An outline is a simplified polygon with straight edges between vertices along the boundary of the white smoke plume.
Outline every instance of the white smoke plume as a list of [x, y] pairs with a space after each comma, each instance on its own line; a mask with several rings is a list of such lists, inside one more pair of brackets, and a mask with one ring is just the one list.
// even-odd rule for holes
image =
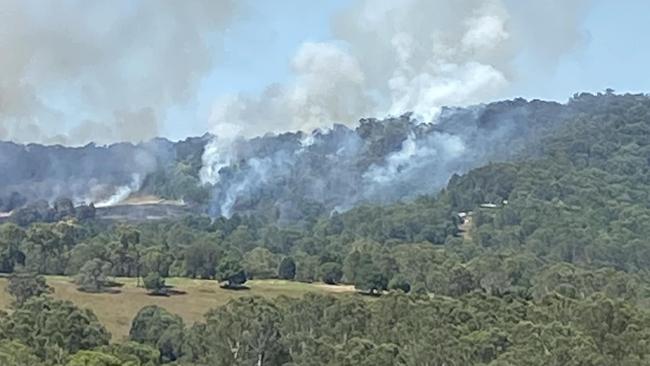
[[444, 133], [434, 133], [424, 138], [418, 139], [412, 132], [402, 143], [400, 149], [388, 155], [381, 164], [371, 166], [362, 174], [365, 189], [362, 195], [364, 199], [374, 202], [390, 201], [399, 198], [411, 197], [421, 194], [431, 193], [433, 187], [442, 187], [447, 183], [447, 179], [454, 173], [462, 171], [465, 160], [463, 156], [469, 149], [461, 136]]
[[223, 126], [237, 125], [241, 135], [247, 136], [258, 135], [270, 132], [280, 132], [302, 130], [307, 131], [330, 124], [334, 121], [350, 121], [373, 111], [372, 101], [368, 99], [365, 89], [364, 74], [358, 61], [344, 50], [334, 44], [326, 43], [305, 43], [294, 57], [291, 66], [296, 76], [295, 82], [288, 85], [272, 85], [267, 87], [261, 95], [225, 95], [215, 102], [211, 119], [214, 126], [214, 133], [218, 135]]
[[[290, 83], [270, 85], [260, 94], [225, 95], [215, 102], [211, 119], [215, 134], [220, 137], [208, 145], [203, 157], [202, 182], [215, 185], [215, 211], [229, 216], [237, 197], [244, 199], [263, 189], [269, 176], [293, 174], [286, 166], [296, 161], [296, 156], [283, 156], [280, 163], [275, 156], [248, 163], [233, 182], [220, 184], [221, 171], [230, 172], [228, 167], [234, 160], [233, 135], [249, 137], [262, 135], [269, 132], [305, 131], [295, 154], [305, 154], [318, 139], [310, 131], [333, 123], [354, 124], [361, 116], [399, 116], [410, 111], [419, 122], [436, 122], [443, 106], [464, 106], [478, 104], [507, 95], [526, 75], [516, 68], [515, 59], [532, 59], [537, 68], [533, 73], [550, 71], [561, 56], [574, 49], [583, 39], [580, 24], [589, 1], [549, 1], [523, 4], [514, 0], [460, 0], [451, 2], [439, 0], [357, 0], [332, 20], [334, 39], [328, 42], [304, 43], [290, 62], [295, 77]], [[430, 192], [444, 185], [451, 175], [482, 161], [493, 139], [500, 136], [499, 129], [481, 140], [484, 146], [466, 146], [472, 131], [460, 131], [459, 136], [437, 133], [423, 138], [410, 134], [397, 150], [359, 173], [364, 192], [355, 192], [355, 172], [332, 165], [332, 174], [339, 174], [341, 190], [334, 199], [348, 204], [336, 206], [344, 209], [359, 201], [395, 200], [402, 193], [406, 196]], [[316, 179], [308, 196], [315, 197], [332, 195], [332, 182], [322, 182]], [[505, 121], [500, 128], [509, 131], [510, 123]]]
[[368, 171], [364, 173], [364, 178], [379, 185], [383, 185], [393, 182], [397, 177], [406, 175], [412, 171], [418, 169], [434, 160], [439, 164], [446, 159], [450, 160], [456, 159], [464, 152], [466, 148], [463, 142], [459, 137], [445, 134], [436, 134], [423, 141], [418, 141], [412, 132], [403, 142], [401, 148], [397, 151], [388, 155], [385, 160], [385, 165], [374, 165], [370, 167]]
[[66, 0], [62, 1], [0, 0], [0, 140], [53, 143], [80, 144], [88, 142], [141, 141], [158, 135], [160, 121], [170, 107], [180, 105], [194, 98], [199, 80], [214, 67], [220, 33], [228, 25], [235, 12], [232, 0], [199, 0], [185, 1], [159, 0], [125, 1], [98, 1]]
[[226, 139], [215, 137], [205, 147], [202, 157], [202, 166], [199, 174], [202, 183], [214, 185], [218, 183], [220, 178], [219, 173], [220, 170], [230, 165], [233, 161], [232, 150], [232, 141]]
[[96, 207], [104, 207], [113, 206], [122, 202], [128, 198], [133, 192], [137, 192], [141, 188], [142, 182], [142, 178], [139, 174], [133, 173], [131, 182], [127, 185], [117, 187], [113, 195], [106, 199], [95, 204]]
[[585, 38], [579, 27], [589, 0], [562, 1], [554, 0], [534, 3], [511, 0], [460, 0], [451, 2], [440, 0], [357, 0], [331, 22], [335, 39], [329, 42], [303, 44], [291, 62], [296, 79], [288, 84], [271, 85], [259, 95], [242, 94], [224, 96], [215, 102], [212, 124], [217, 127], [225, 123], [238, 125], [243, 135], [254, 136], [270, 132], [301, 130], [306, 131], [333, 123], [354, 123], [358, 118], [370, 116], [400, 115], [409, 111], [425, 122], [434, 121], [442, 105], [465, 106], [505, 96], [524, 77], [513, 61], [518, 58], [532, 59], [540, 68], [535, 73], [553, 68], [558, 58], [575, 48]]

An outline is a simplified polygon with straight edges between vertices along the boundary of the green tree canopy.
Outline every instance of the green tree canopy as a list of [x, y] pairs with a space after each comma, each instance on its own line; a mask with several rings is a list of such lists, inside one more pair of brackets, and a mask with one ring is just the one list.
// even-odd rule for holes
[[22, 270], [14, 273], [9, 278], [9, 282], [6, 291], [15, 298], [14, 304], [19, 307], [32, 298], [51, 293], [55, 290], [47, 284], [44, 276]]
[[293, 280], [296, 275], [296, 264], [293, 258], [288, 256], [284, 257], [280, 263], [278, 270], [278, 277], [282, 279], [289, 280]]
[[129, 335], [130, 340], [152, 346], [159, 350], [162, 361], [173, 361], [177, 359], [181, 356], [184, 333], [184, 325], [183, 321], [179, 316], [171, 314], [163, 308], [153, 305], [141, 309], [133, 320], [130, 330]]

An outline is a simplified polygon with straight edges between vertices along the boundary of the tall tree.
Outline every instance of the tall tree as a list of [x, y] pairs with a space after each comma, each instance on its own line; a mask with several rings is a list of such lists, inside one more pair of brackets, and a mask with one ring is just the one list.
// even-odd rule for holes
[[162, 361], [167, 362], [173, 361], [181, 357], [182, 353], [181, 348], [183, 343], [184, 333], [184, 325], [183, 321], [179, 316], [171, 314], [163, 308], [154, 305], [150, 305], [141, 309], [133, 320], [131, 326], [129, 333], [129, 339], [133, 341], [149, 345], [159, 350]]
[[74, 353], [81, 350], [89, 350], [98, 346], [107, 345], [110, 339], [110, 334], [99, 322], [96, 316], [90, 310], [77, 308], [72, 302], [52, 299], [48, 297], [35, 297], [30, 299], [10, 314], [0, 317], [0, 326], [6, 337], [16, 340], [32, 348], [41, 359], [47, 360], [62, 352]]
[[202, 338], [208, 346], [208, 353], [199, 358], [200, 363], [219, 365], [256, 365], [260, 366], [282, 364], [286, 359], [286, 354], [279, 341], [281, 336], [279, 329], [281, 319], [281, 313], [277, 306], [271, 301], [257, 297], [246, 297], [230, 301], [226, 305], [208, 312], [205, 325], [202, 331]]
[[13, 223], [9, 223], [0, 225], [0, 272], [12, 273], [16, 265], [25, 265], [25, 255], [20, 247], [25, 237], [25, 231]]
[[22, 306], [26, 302], [31, 298], [40, 296], [45, 294], [49, 294], [53, 292], [53, 288], [47, 285], [45, 278], [41, 275], [37, 275], [36, 273], [21, 270], [9, 276], [9, 282], [6, 291], [15, 298], [14, 304], [18, 307]]
[[143, 282], [145, 288], [153, 295], [167, 295], [168, 293], [165, 283], [164, 279], [159, 273], [155, 272], [151, 272], [146, 276], [144, 277]]
[[389, 279], [384, 274], [382, 270], [374, 263], [369, 255], [362, 255], [359, 262], [357, 270], [355, 286], [359, 290], [373, 294], [377, 294], [384, 290], [386, 290], [388, 285]]
[[288, 256], [284, 257], [280, 263], [278, 270], [278, 276], [280, 279], [291, 280], [295, 279], [296, 271], [296, 264], [293, 258]]
[[101, 259], [93, 259], [84, 264], [80, 271], [75, 277], [75, 282], [79, 287], [80, 290], [88, 292], [100, 292], [104, 290], [108, 282], [108, 277], [110, 273], [111, 269], [110, 263], [102, 261]]
[[321, 280], [327, 284], [335, 284], [339, 283], [343, 275], [341, 267], [338, 263], [332, 262], [323, 263], [320, 267], [320, 276]]
[[216, 275], [219, 280], [225, 283], [225, 288], [235, 288], [239, 287], [244, 284], [247, 280], [247, 276], [241, 263], [241, 261], [233, 257], [228, 257], [219, 264], [216, 270], [217, 274]]

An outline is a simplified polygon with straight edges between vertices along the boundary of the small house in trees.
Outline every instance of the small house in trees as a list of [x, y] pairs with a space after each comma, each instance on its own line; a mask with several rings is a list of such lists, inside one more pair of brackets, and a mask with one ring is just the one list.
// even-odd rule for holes
[[499, 208], [500, 206], [496, 204], [492, 203], [483, 203], [479, 205], [481, 206], [479, 207], [484, 208], [488, 208], [490, 209]]

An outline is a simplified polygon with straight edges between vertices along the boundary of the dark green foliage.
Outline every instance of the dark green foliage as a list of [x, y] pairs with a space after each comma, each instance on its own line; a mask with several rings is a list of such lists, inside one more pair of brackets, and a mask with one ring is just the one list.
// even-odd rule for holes
[[80, 351], [72, 356], [66, 365], [67, 366], [122, 366], [124, 365], [121, 360], [117, 357], [113, 355], [101, 352], [95, 351]]
[[210, 243], [203, 242], [200, 242], [189, 245], [185, 251], [185, 263], [184, 263], [186, 275], [193, 278], [199, 277], [197, 278], [209, 279], [214, 277], [216, 273], [216, 268], [219, 255], [218, 247]]
[[[397, 291], [370, 301], [348, 296], [327, 296], [310, 294], [298, 299], [282, 298], [271, 300], [244, 296], [208, 312], [204, 320], [187, 329], [180, 318], [156, 306], [144, 307], [133, 321], [129, 342], [107, 345], [107, 339], [90, 343], [93, 334], [86, 332], [85, 344], [68, 332], [71, 326], [78, 331], [84, 327], [61, 323], [62, 318], [79, 322], [82, 317], [58, 310], [60, 305], [53, 302], [37, 308], [47, 314], [28, 313], [22, 308], [14, 315], [0, 318], [0, 360], [12, 360], [15, 365], [37, 365], [44, 361], [66, 360], [73, 365], [135, 365], [152, 366], [173, 361], [180, 365], [194, 366], [203, 365], [420, 365], [424, 364], [493, 365], [643, 365], [650, 353], [647, 343], [650, 338], [650, 315], [644, 310], [624, 300], [613, 300], [599, 292], [578, 300], [558, 295], [548, 295], [538, 302], [510, 296], [499, 297], [476, 293], [455, 298], [406, 295]], [[50, 320], [42, 324], [38, 335], [30, 336], [32, 321], [46, 317]], [[58, 340], [39, 344], [38, 339]]]
[[331, 284], [335, 284], [339, 283], [343, 275], [341, 265], [337, 263], [333, 262], [328, 262], [320, 265], [320, 278], [324, 283]]
[[242, 265], [240, 260], [231, 257], [220, 263], [217, 268], [217, 278], [221, 281], [225, 282], [225, 288], [235, 288], [240, 286], [244, 284], [247, 280], [247, 276]]
[[[210, 193], [209, 188], [201, 184], [198, 175], [198, 171], [201, 166], [193, 167], [183, 160], [175, 164], [171, 164], [156, 171], [148, 175], [143, 183], [142, 192], [172, 199], [182, 199], [187, 202], [200, 204], [208, 201], [210, 197]], [[198, 162], [200, 165], [200, 154]], [[203, 153], [198, 151], [197, 154]]]
[[93, 204], [87, 205], [83, 204], [79, 206], [74, 206], [73, 202], [67, 198], [60, 198], [55, 201], [52, 207], [47, 201], [38, 201], [17, 209], [13, 211], [10, 220], [20, 226], [27, 226], [33, 223], [41, 222], [50, 223], [74, 218], [81, 221], [90, 220], [95, 218], [95, 208]]
[[370, 293], [378, 293], [387, 289], [388, 279], [384, 274], [379, 266], [374, 263], [369, 255], [362, 255], [358, 264], [355, 286], [362, 291]]
[[468, 269], [461, 265], [455, 265], [451, 270], [449, 274], [449, 281], [447, 289], [447, 294], [451, 296], [460, 296], [470, 292], [478, 287], [475, 279], [473, 275]]
[[296, 265], [294, 260], [290, 257], [286, 257], [281, 260], [278, 270], [278, 276], [280, 279], [291, 280], [295, 279], [296, 271]]
[[75, 210], [76, 214], [75, 217], [80, 221], [90, 220], [95, 218], [96, 213], [96, 209], [93, 203], [88, 204], [90, 205], [81, 205], [76, 207]]
[[159, 350], [162, 361], [173, 361], [181, 356], [181, 346], [183, 342], [184, 332], [184, 326], [181, 318], [168, 312], [163, 308], [156, 306], [147, 306], [140, 310], [132, 322], [129, 335], [129, 339], [133, 341], [149, 345]]
[[16, 265], [25, 265], [25, 255], [21, 250], [20, 246], [25, 237], [25, 232], [18, 226], [11, 224], [8, 224], [0, 226], [0, 272], [10, 273], [14, 271]]
[[280, 365], [286, 357], [286, 352], [280, 343], [281, 337], [280, 329], [282, 318], [281, 309], [271, 301], [255, 297], [247, 297], [231, 301], [227, 305], [207, 312], [205, 326], [195, 328], [199, 333], [196, 339], [201, 339], [205, 347], [203, 354], [193, 354], [193, 360], [199, 364], [222, 365]]
[[[240, 298], [207, 313], [206, 320], [186, 329], [179, 318], [156, 306], [143, 309], [134, 321], [130, 339], [156, 348], [121, 350], [107, 346], [75, 356], [76, 360], [97, 359], [124, 362], [178, 361], [180, 365], [495, 365], [645, 365], [650, 357], [650, 318], [645, 308], [650, 298], [650, 244], [650, 168], [650, 97], [630, 95], [576, 95], [565, 108], [573, 117], [554, 130], [531, 125], [541, 143], [515, 148], [510, 162], [492, 163], [451, 178], [447, 187], [436, 195], [384, 206], [362, 206], [323, 217], [323, 208], [302, 201], [306, 216], [299, 226], [278, 226], [272, 215], [223, 218], [192, 217], [122, 226], [100, 222], [35, 224], [23, 229], [7, 224], [0, 225], [0, 271], [13, 271], [21, 262], [41, 274], [84, 273], [84, 263], [113, 263], [109, 274], [135, 277], [141, 273], [154, 273], [145, 283], [159, 289], [162, 275], [218, 279], [234, 289], [252, 277], [353, 284], [362, 292], [383, 296], [374, 299], [358, 296], [331, 297], [308, 295], [301, 299]], [[2, 319], [0, 331], [0, 359], [20, 356], [6, 345], [22, 350], [26, 360], [56, 353], [49, 345], [56, 344], [64, 355], [91, 345], [68, 345], [57, 328], [66, 329], [56, 311], [51, 324], [23, 307]], [[187, 195], [187, 183], [196, 178], [196, 150], [190, 146], [174, 177], [151, 178], [146, 189], [163, 190], [171, 196]], [[399, 123], [385, 128], [367, 120], [359, 129], [372, 143], [371, 148], [382, 152], [401, 142]], [[38, 215], [56, 221], [53, 208], [37, 205], [17, 215], [28, 223]], [[31, 279], [23, 299], [46, 292], [43, 281]], [[62, 200], [55, 211], [69, 218], [71, 206]], [[489, 107], [509, 108], [522, 103], [517, 100]], [[264, 199], [250, 197], [250, 206], [263, 205]], [[538, 114], [540, 125], [555, 123]], [[484, 124], [499, 123], [486, 115]], [[25, 302], [53, 301], [36, 298]], [[43, 304], [42, 312], [54, 312]]]
[[111, 268], [110, 263], [103, 261], [100, 259], [93, 259], [85, 263], [77, 275], [75, 277], [75, 282], [81, 291], [90, 292], [102, 292], [105, 288], [108, 282], [108, 278]]
[[159, 273], [155, 272], [151, 272], [146, 276], [144, 277], [143, 282], [145, 289], [149, 290], [151, 294], [158, 295], [163, 295], [167, 293], [166, 288], [165, 281], [163, 277]]
[[186, 340], [192, 341], [192, 352], [180, 358], [189, 364], [234, 365], [262, 364], [280, 365], [288, 361], [290, 365], [413, 365], [432, 364], [549, 365], [584, 365], [635, 364], [650, 355], [650, 350], [645, 345], [650, 336], [646, 327], [650, 324], [650, 316], [634, 306], [598, 295], [578, 301], [559, 296], [550, 296], [538, 303], [518, 298], [502, 298], [476, 294], [463, 296], [457, 299], [418, 297], [396, 293], [369, 302], [348, 298], [313, 295], [307, 295], [301, 299], [284, 299], [272, 301], [255, 298], [240, 298], [208, 313], [205, 323], [196, 325], [187, 331]]
[[65, 352], [74, 353], [80, 350], [88, 350], [98, 346], [106, 345], [110, 339], [110, 335], [98, 321], [96, 317], [91, 311], [78, 308], [69, 301], [54, 300], [47, 297], [36, 297], [30, 299], [14, 310], [11, 314], [0, 317], [0, 332], [5, 338], [18, 341], [32, 348], [37, 356], [45, 360], [54, 360], [55, 355]]
[[391, 290], [398, 290], [402, 291], [406, 293], [410, 292], [411, 288], [411, 286], [407, 279], [403, 276], [401, 275], [397, 275], [391, 279], [388, 285], [388, 289]]
[[26, 302], [30, 299], [36, 297], [46, 294], [52, 293], [53, 289], [47, 285], [44, 277], [31, 272], [20, 271], [14, 273], [9, 276], [9, 281], [6, 290], [9, 294], [15, 298], [14, 304], [18, 307], [22, 306]]
[[273, 254], [272, 252], [267, 249], [262, 247], [258, 247], [246, 253], [241, 261], [248, 278], [252, 279], [259, 278], [274, 278], [276, 274], [279, 265], [278, 256]]
[[32, 349], [17, 341], [2, 340], [0, 343], [0, 365], [7, 366], [39, 366], [44, 365], [38, 357], [34, 353]]
[[173, 258], [164, 247], [153, 246], [151, 247], [145, 247], [140, 254], [140, 260], [141, 272], [144, 273], [156, 272], [163, 276], [169, 276], [170, 268], [173, 262]]
[[143, 366], [155, 366], [160, 364], [160, 352], [156, 349], [150, 346], [132, 341], [124, 341], [126, 342], [112, 344], [105, 346], [99, 347], [98, 350], [105, 354], [109, 354], [118, 358], [122, 364], [119, 365], [129, 365], [131, 364]]

